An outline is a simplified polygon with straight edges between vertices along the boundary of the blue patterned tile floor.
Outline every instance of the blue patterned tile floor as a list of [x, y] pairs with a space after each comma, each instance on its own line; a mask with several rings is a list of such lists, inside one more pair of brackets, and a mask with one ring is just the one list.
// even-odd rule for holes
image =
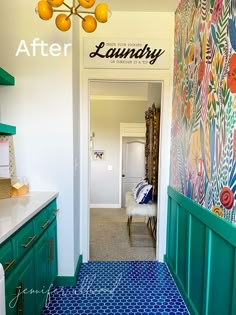
[[163, 263], [147, 261], [143, 262], [138, 261], [132, 262], [123, 261], [121, 262], [90, 262], [82, 264], [76, 286], [72, 287], [58, 287], [52, 288], [47, 305], [43, 310], [42, 315], [55, 314], [65, 315], [74, 314], [84, 314], [88, 315], [93, 314], [102, 314], [119, 315], [123, 314], [144, 315], [188, 315], [189, 313], [179, 292], [168, 270], [167, 266]]

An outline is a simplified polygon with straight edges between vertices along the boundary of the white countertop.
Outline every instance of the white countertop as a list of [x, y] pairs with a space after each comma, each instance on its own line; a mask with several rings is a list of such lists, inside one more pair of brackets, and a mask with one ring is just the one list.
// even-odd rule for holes
[[0, 199], [0, 244], [3, 242], [16, 231], [25, 223], [41, 210], [49, 203], [53, 200], [58, 196], [58, 192], [29, 192], [28, 194], [23, 196], [4, 199]]

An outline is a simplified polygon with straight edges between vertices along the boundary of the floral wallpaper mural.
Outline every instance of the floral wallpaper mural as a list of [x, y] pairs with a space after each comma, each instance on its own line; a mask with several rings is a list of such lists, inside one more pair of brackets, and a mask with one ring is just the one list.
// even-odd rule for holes
[[235, 200], [236, 184], [236, 0], [181, 0], [176, 14], [175, 35], [174, 84], [172, 120], [171, 175], [170, 183], [173, 188], [227, 220], [236, 223], [236, 204]]

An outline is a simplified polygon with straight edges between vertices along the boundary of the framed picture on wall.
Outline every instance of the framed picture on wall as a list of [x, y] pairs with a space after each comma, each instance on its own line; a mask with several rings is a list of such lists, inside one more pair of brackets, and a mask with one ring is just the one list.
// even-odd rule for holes
[[105, 152], [104, 150], [93, 150], [93, 155], [92, 153], [93, 159], [94, 160], [104, 160]]

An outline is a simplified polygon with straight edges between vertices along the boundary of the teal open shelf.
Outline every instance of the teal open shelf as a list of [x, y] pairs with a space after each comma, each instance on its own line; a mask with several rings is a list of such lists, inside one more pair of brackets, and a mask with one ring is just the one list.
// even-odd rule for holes
[[14, 126], [4, 124], [0, 123], [0, 136], [1, 134], [4, 135], [12, 135], [16, 134], [16, 127]]
[[14, 85], [15, 83], [15, 78], [10, 74], [6, 71], [0, 67], [0, 85]]

